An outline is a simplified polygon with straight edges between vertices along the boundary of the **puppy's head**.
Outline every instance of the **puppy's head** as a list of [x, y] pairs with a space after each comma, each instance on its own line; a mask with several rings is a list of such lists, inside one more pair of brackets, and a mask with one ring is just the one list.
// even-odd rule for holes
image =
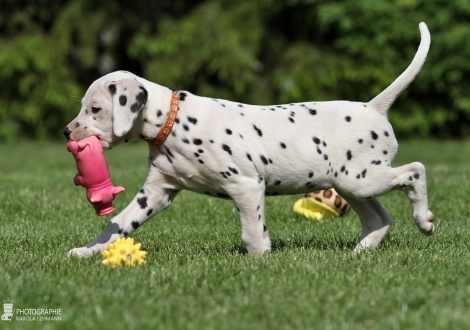
[[123, 138], [133, 127], [138, 117], [139, 113], [146, 104], [148, 96], [147, 90], [136, 80], [132, 74], [124, 72], [116, 72], [105, 76], [97, 80], [90, 86], [81, 102], [82, 104], [80, 112], [76, 118], [64, 128], [64, 134], [68, 140], [78, 141], [85, 138], [93, 135], [98, 137], [104, 148], [110, 148], [122, 142]]

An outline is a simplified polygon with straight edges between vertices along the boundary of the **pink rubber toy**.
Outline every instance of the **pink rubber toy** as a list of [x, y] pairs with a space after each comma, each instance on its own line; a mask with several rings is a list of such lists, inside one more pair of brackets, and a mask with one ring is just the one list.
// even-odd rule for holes
[[79, 173], [74, 177], [74, 184], [78, 186], [82, 186], [86, 188], [86, 195], [88, 200], [94, 207], [96, 212], [100, 217], [112, 213], [114, 210], [112, 203], [116, 195], [125, 190], [122, 186], [114, 187], [112, 184], [109, 171], [102, 147], [97, 137], [91, 136], [79, 141], [69, 141], [66, 149], [72, 153], [76, 161], [77, 168]]

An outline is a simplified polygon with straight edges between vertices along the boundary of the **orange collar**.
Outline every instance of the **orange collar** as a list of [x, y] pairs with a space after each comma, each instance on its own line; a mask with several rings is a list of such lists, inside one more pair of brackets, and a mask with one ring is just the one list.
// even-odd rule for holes
[[148, 144], [154, 146], [158, 146], [164, 143], [167, 138], [171, 132], [173, 126], [175, 121], [179, 106], [179, 100], [177, 92], [172, 92], [172, 97], [170, 107], [170, 111], [168, 115], [167, 119], [164, 125], [155, 139], [147, 141]]

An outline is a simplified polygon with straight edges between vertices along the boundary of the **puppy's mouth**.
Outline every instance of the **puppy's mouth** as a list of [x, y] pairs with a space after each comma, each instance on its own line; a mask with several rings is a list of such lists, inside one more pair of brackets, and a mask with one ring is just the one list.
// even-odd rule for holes
[[97, 137], [104, 150], [112, 149], [112, 147], [113, 147], [109, 141], [105, 140], [101, 134], [93, 134], [89, 135], [82, 135], [75, 138], [71, 137], [70, 140], [80, 141], [91, 136], [93, 136]]
[[97, 137], [101, 144], [103, 148], [103, 150], [105, 150], [112, 149], [112, 145], [107, 141], [103, 139], [102, 138], [100, 135], [94, 135]]

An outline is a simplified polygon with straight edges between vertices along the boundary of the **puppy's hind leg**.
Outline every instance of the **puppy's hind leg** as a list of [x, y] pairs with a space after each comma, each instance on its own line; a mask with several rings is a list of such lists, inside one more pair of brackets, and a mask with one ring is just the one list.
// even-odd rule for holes
[[265, 187], [263, 179], [260, 177], [256, 180], [247, 179], [230, 186], [226, 188], [227, 192], [234, 201], [240, 216], [242, 235], [242, 239], [247, 249], [249, 254], [258, 255], [270, 251], [271, 247], [270, 239], [266, 224], [264, 208], [265, 206]]
[[362, 227], [362, 231], [360, 241], [356, 246], [354, 250], [356, 251], [369, 248], [377, 248], [384, 238], [392, 225], [392, 218], [386, 210], [381, 204], [377, 198], [373, 198], [369, 200], [360, 201], [350, 197], [341, 195], [345, 198], [352, 208], [358, 215], [360, 219]]
[[412, 215], [417, 226], [421, 232], [427, 235], [433, 235], [435, 228], [433, 223], [434, 217], [432, 213], [428, 208], [428, 206], [425, 168], [420, 162], [415, 162], [410, 164], [399, 167], [392, 170], [396, 175], [395, 179], [392, 181], [392, 185], [394, 185], [394, 189], [400, 189], [406, 193], [412, 206]]
[[354, 191], [351, 186], [345, 187], [350, 191], [360, 192], [359, 199], [367, 198], [367, 201], [359, 201], [351, 199], [348, 195], [343, 196], [350, 204], [360, 217], [363, 228], [360, 245], [356, 249], [363, 247], [375, 247], [382, 240], [389, 228], [392, 221], [390, 216], [380, 203], [375, 198], [369, 199], [373, 196], [380, 196], [385, 194], [392, 190], [401, 190], [407, 193], [408, 198], [412, 206], [414, 220], [420, 231], [425, 234], [430, 235], [434, 233], [435, 228], [433, 224], [434, 216], [428, 208], [425, 168], [421, 163], [416, 162], [395, 168], [378, 168], [378, 166], [366, 176], [366, 172], [357, 176], [357, 181], [354, 185]]

